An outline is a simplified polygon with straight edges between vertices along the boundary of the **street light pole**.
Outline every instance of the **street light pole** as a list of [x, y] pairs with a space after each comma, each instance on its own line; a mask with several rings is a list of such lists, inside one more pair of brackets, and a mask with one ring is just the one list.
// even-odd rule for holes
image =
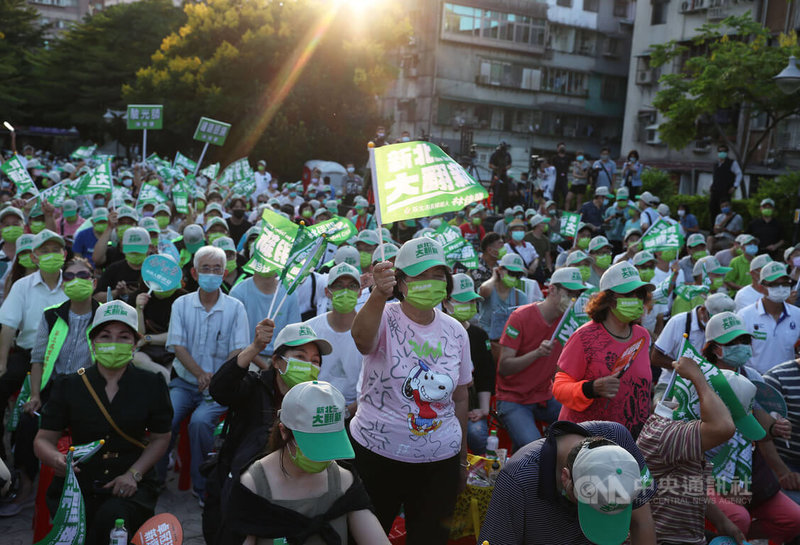
[[[795, 56], [789, 56], [788, 65], [777, 75], [773, 77], [773, 80], [782, 92], [788, 95], [794, 94], [800, 87], [800, 69], [797, 68]], [[794, 223], [792, 242], [793, 245], [797, 244], [798, 238], [798, 232], [800, 229], [800, 187], [798, 187], [798, 191], [795, 196], [793, 224]]]

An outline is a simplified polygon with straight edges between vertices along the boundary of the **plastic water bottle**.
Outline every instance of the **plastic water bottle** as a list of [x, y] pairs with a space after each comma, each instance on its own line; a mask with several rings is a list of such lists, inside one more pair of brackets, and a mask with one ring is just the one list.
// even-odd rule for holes
[[110, 540], [109, 545], [128, 545], [128, 534], [127, 530], [124, 525], [124, 519], [116, 519], [115, 523], [115, 527], [111, 530], [110, 535]]
[[496, 459], [497, 455], [496, 451], [497, 451], [499, 443], [496, 430], [492, 429], [487, 439], [486, 446], [486, 457], [492, 459]]

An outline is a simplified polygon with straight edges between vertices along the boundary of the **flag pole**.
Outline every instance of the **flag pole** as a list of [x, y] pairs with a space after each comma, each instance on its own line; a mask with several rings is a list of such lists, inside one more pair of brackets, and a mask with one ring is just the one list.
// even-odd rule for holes
[[374, 153], [375, 144], [371, 140], [368, 144], [370, 168], [371, 172], [371, 180], [374, 200], [375, 202], [375, 216], [377, 221], [378, 233], [380, 242], [379, 243], [381, 262], [385, 261], [385, 250], [381, 231], [382, 223], [379, 198], [379, 194], [377, 190], [377, 170], [375, 160], [375, 151]]
[[[671, 393], [673, 389], [678, 373], [673, 368], [673, 374], [669, 382], [665, 391], [663, 399], [666, 400], [670, 399]], [[680, 348], [678, 355], [678, 359], [682, 356], [685, 346], [688, 341], [688, 334], [684, 333], [683, 335], [683, 339], [681, 343]]]
[[567, 317], [572, 310], [578, 298], [572, 298], [570, 304], [565, 311], [562, 316], [550, 339], [550, 342], [553, 342]]
[[[316, 242], [310, 253], [308, 258], [288, 289], [285, 292], [283, 297], [274, 314], [272, 314], [272, 309], [271, 307], [268, 315], [272, 320], [279, 313], [288, 296], [296, 287], [298, 280], [302, 278], [314, 261], [313, 257], [327, 238], [324, 234]], [[273, 298], [273, 303], [274, 305], [275, 298]]]
[[144, 163], [146, 162], [147, 154], [146, 155], [147, 147], [147, 128], [143, 129], [143, 135], [142, 156], [142, 162]]
[[40, 192], [38, 192], [35, 196], [30, 198], [26, 200], [26, 203], [31, 202], [31, 201], [39, 198], [43, 195], [48, 193], [57, 187], [71, 180], [68, 178], [61, 181], [48, 188], [45, 189]]
[[198, 161], [195, 168], [194, 175], [196, 177], [201, 165], [208, 148], [209, 144], [210, 143], [206, 142], [203, 148], [202, 152]]

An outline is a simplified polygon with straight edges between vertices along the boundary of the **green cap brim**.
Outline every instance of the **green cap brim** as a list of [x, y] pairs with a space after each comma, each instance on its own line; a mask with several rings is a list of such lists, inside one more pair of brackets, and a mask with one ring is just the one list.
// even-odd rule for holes
[[630, 523], [632, 511], [632, 505], [628, 505], [625, 509], [618, 513], [610, 514], [601, 513], [588, 504], [578, 502], [578, 513], [581, 530], [588, 540], [598, 545], [620, 545], [627, 539], [630, 529]]
[[750, 336], [750, 333], [744, 330], [739, 329], [728, 332], [713, 340], [722, 344], [726, 344], [743, 335], [747, 335]]
[[789, 277], [789, 275], [784, 272], [783, 272], [764, 278], [765, 281], [771, 282], [783, 277]]
[[128, 245], [123, 244], [123, 254], [136, 253], [147, 254], [149, 246], [148, 245], [130, 244], [126, 244]]
[[310, 433], [297, 431], [293, 430], [293, 435], [303, 454], [312, 460], [320, 462], [341, 459], [351, 459], [355, 457], [353, 449], [351, 444], [344, 429], [339, 431], [324, 433]]
[[427, 270], [436, 266], [443, 266], [449, 269], [446, 263], [435, 259], [428, 259], [420, 262], [409, 265], [402, 269], [401, 270], [407, 275], [412, 277], [417, 276], [423, 272]]
[[515, 272], [524, 272], [524, 268], [512, 265], [502, 265], [498, 263], [498, 266], [501, 266], [507, 270]]
[[569, 290], [573, 291], [584, 290], [588, 289], [588, 286], [582, 284], [570, 282], [557, 282], [556, 285], [559, 285]]
[[[327, 340], [315, 337], [316, 338], [304, 338], [292, 341], [285, 342], [280, 346], [301, 346], [312, 342], [316, 344], [320, 351], [321, 355], [329, 355], [332, 351], [332, 346]], [[275, 347], [276, 350], [280, 347]]]
[[614, 292], [620, 294], [624, 294], [629, 293], [641, 287], [646, 287], [649, 291], [653, 291], [656, 288], [653, 284], [640, 281], [634, 280], [609, 289]]
[[468, 303], [474, 300], [484, 300], [480, 295], [473, 291], [468, 291], [466, 292], [462, 292], [458, 294], [453, 294], [452, 297], [455, 300], [461, 303]]
[[198, 250], [205, 245], [205, 244], [204, 240], [195, 244], [185, 243], [186, 248], [189, 252], [193, 254], [197, 252], [197, 250]]
[[733, 270], [732, 269], [731, 267], [726, 267], [722, 266], [718, 268], [707, 272], [714, 274], [725, 274]]

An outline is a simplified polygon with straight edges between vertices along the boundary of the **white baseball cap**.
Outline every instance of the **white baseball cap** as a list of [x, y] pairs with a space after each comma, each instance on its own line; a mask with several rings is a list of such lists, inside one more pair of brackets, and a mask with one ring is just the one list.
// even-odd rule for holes
[[345, 430], [345, 398], [331, 383], [323, 381], [306, 381], [292, 387], [283, 399], [278, 415], [279, 421], [293, 432], [293, 436], [304, 455], [314, 461], [320, 462], [341, 459], [350, 459], [355, 457], [352, 446]]
[[732, 268], [722, 266], [715, 256], [705, 256], [697, 261], [694, 265], [692, 272], [693, 276], [702, 276], [704, 269], [707, 274], [711, 273], [716, 274], [725, 274], [733, 269]]
[[595, 192], [595, 196], [601, 196], [606, 197], [610, 196], [610, 191], [608, 187], [604, 186], [601, 186], [596, 188]]
[[131, 227], [125, 231], [122, 241], [122, 251], [124, 254], [131, 253], [139, 253], [146, 254], [151, 243], [150, 235], [147, 230], [141, 227]]
[[556, 284], [572, 291], [588, 289], [588, 286], [583, 283], [580, 271], [577, 267], [570, 267], [568, 266], [557, 269], [552, 275], [550, 279], [550, 285]]
[[633, 264], [636, 266], [640, 266], [651, 261], [655, 262], [655, 257], [652, 251], [648, 250], [643, 250], [636, 253], [633, 257]]
[[539, 214], [537, 214], [530, 218], [529, 223], [531, 227], [534, 227], [542, 223], [550, 223], [551, 219], [551, 218], [543, 216]]
[[35, 235], [33, 240], [32, 249], [36, 249], [51, 240], [56, 240], [62, 246], [66, 246], [64, 239], [56, 233], [48, 229], [44, 229]]
[[322, 356], [332, 353], [332, 345], [326, 340], [318, 337], [312, 327], [306, 323], [295, 323], [287, 325], [278, 333], [273, 343], [275, 353], [283, 346], [301, 346], [312, 342], [316, 344]]
[[726, 311], [712, 316], [706, 324], [705, 333], [706, 342], [714, 341], [721, 344], [726, 344], [743, 335], [751, 335], [741, 318], [732, 312]]
[[376, 246], [381, 243], [380, 236], [377, 231], [369, 229], [360, 232], [357, 237], [357, 242], [361, 242], [369, 245]]
[[762, 254], [756, 256], [751, 260], [749, 270], [751, 273], [761, 269], [768, 263], [773, 261], [770, 255], [766, 254]]
[[115, 300], [100, 305], [95, 312], [91, 328], [89, 332], [90, 336], [98, 327], [104, 324], [115, 321], [120, 322], [128, 326], [138, 335], [138, 318], [136, 310], [131, 306], [120, 300]]
[[638, 270], [626, 261], [623, 261], [612, 266], [604, 272], [600, 280], [599, 290], [604, 291], [612, 291], [616, 293], [623, 294], [629, 293], [641, 287], [645, 287], [650, 291], [655, 290], [655, 285], [641, 281]]
[[[389, 260], [396, 257], [399, 251], [399, 248], [395, 244], [389, 243], [382, 244], [384, 255], [384, 260]], [[372, 257], [372, 263], [373, 265], [381, 261], [381, 246], [378, 246], [374, 251]]]
[[610, 247], [611, 245], [606, 237], [601, 235], [599, 235], [592, 238], [589, 243], [588, 250], [590, 253], [601, 249], [605, 247]]
[[566, 259], [566, 266], [570, 267], [586, 260], [590, 259], [586, 253], [581, 250], [575, 250], [568, 255]]
[[228, 251], [236, 252], [236, 247], [233, 241], [230, 237], [224, 236], [215, 240], [212, 244], [212, 246], [217, 247], [227, 252]]
[[700, 245], [705, 245], [706, 243], [705, 237], [699, 233], [694, 233], [687, 238], [686, 244], [687, 248], [689, 248]]
[[453, 299], [461, 303], [468, 303], [477, 299], [483, 299], [480, 295], [476, 293], [473, 279], [469, 275], [462, 273], [453, 275], [453, 290], [451, 296]]
[[786, 265], [778, 262], [773, 261], [766, 264], [760, 271], [760, 283], [771, 282], [783, 277], [788, 277]]
[[352, 265], [346, 262], [342, 262], [331, 268], [328, 274], [327, 282], [327, 286], [331, 286], [337, 279], [343, 276], [348, 276], [353, 278], [360, 284], [360, 278], [361, 274], [359, 269]]
[[398, 253], [395, 260], [395, 266], [409, 276], [414, 277], [431, 268], [437, 266], [443, 266], [449, 269], [445, 259], [443, 249], [440, 243], [433, 239], [426, 237], [418, 237], [410, 240], [403, 244]]
[[335, 264], [346, 263], [351, 265], [360, 271], [360, 255], [358, 250], [352, 246], [341, 246], [336, 251], [333, 259]]
[[703, 305], [711, 316], [725, 312], [733, 312], [735, 309], [735, 301], [725, 293], [715, 293], [708, 296]]
[[498, 263], [498, 266], [514, 272], [525, 272], [525, 265], [522, 257], [515, 253], [509, 252], [502, 257]]

